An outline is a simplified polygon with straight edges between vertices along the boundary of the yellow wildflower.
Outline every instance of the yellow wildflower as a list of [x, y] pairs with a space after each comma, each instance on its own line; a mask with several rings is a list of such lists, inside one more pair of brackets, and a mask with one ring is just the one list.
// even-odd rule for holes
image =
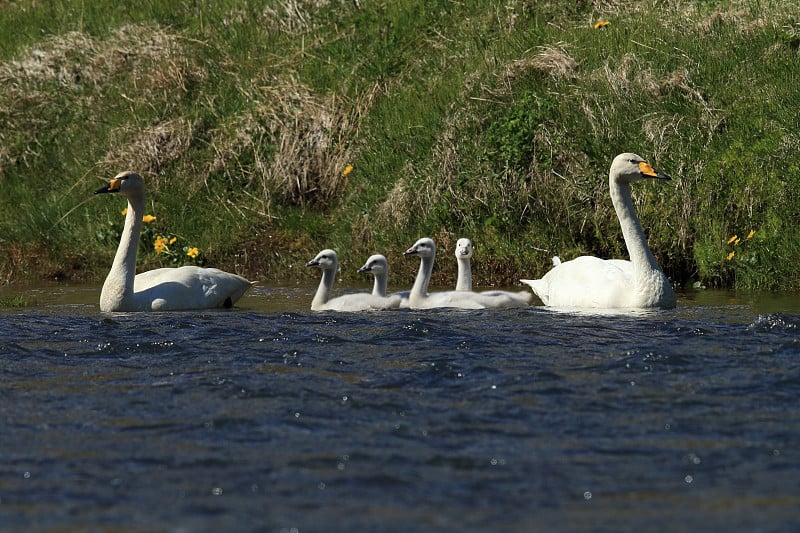
[[154, 247], [156, 254], [160, 254], [167, 251], [167, 238], [160, 236], [155, 239], [154, 243]]
[[738, 245], [742, 239], [738, 238], [734, 241], [734, 246]]
[[607, 26], [611, 23], [609, 21], [599, 20], [593, 25], [594, 29], [599, 29]]
[[746, 239], [750, 239], [755, 235], [756, 231], [757, 230], [751, 229], [746, 238]]
[[156, 220], [157, 217], [152, 215], [145, 215], [142, 217], [142, 221], [145, 223], [150, 223]]
[[352, 170], [353, 169], [353, 165], [347, 165], [344, 169], [342, 173], [343, 176], [345, 176], [349, 174]]
[[126, 216], [128, 209], [127, 207], [125, 208], [121, 211], [122, 216]]
[[730, 244], [735, 242], [738, 238], [738, 236], [736, 235], [734, 235], [728, 239], [727, 243]]
[[186, 253], [186, 255], [193, 259], [194, 259], [199, 255], [199, 251], [197, 247], [190, 247]]
[[177, 238], [173, 236], [170, 240], [169, 238], [169, 243], [170, 245], [174, 244], [177, 240]]
[[731, 251], [727, 256], [727, 260], [730, 261], [735, 255], [735, 251]]

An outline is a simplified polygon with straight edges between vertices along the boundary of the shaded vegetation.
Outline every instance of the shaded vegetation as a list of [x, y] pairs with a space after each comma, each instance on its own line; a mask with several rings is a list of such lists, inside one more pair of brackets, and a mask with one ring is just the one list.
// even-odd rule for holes
[[[225, 0], [207, 5], [164, 0], [134, 4], [18, 1], [0, 6], [0, 171], [0, 283], [32, 278], [100, 280], [111, 262], [123, 206], [119, 200], [91, 197], [99, 181], [127, 168], [138, 171], [147, 179], [153, 236], [173, 236], [207, 263], [263, 280], [314, 278], [299, 266], [325, 247], [338, 249], [345, 278], [360, 280], [354, 269], [372, 252], [386, 253], [394, 267], [392, 285], [409, 285], [416, 267], [399, 255], [420, 236], [432, 236], [443, 250], [433, 283], [449, 281], [456, 270], [449, 253], [458, 237], [469, 236], [476, 243], [475, 284], [504, 284], [545, 273], [555, 253], [568, 260], [582, 253], [625, 258], [624, 243], [608, 196], [606, 171], [616, 153], [633, 150], [673, 177], [671, 182], [637, 187], [633, 196], [656, 257], [677, 286], [697, 281], [710, 286], [791, 290], [800, 288], [800, 234], [798, 104], [800, 100], [800, 7], [786, 1], [689, 1], [571, 2], [409, 0], [402, 2], [345, 2], [330, 0]], [[148, 242], [140, 258], [141, 269], [196, 260], [182, 252], [157, 254]]]

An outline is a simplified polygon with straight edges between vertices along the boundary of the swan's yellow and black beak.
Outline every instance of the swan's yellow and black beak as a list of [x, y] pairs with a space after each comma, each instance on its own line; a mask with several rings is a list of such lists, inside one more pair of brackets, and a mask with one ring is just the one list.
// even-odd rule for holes
[[670, 180], [671, 176], [668, 175], [653, 168], [649, 163], [642, 161], [638, 163], [639, 170], [643, 177], [646, 177], [658, 179], [663, 179]]
[[119, 192], [123, 179], [124, 178], [114, 178], [109, 181], [107, 185], [96, 190], [94, 194], [111, 193]]

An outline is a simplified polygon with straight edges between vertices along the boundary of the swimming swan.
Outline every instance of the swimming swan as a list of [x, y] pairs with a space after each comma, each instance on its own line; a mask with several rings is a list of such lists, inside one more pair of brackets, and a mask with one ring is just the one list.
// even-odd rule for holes
[[546, 306], [597, 308], [675, 308], [676, 300], [672, 287], [649, 249], [646, 238], [632, 203], [630, 186], [631, 182], [647, 179], [672, 179], [668, 175], [656, 170], [639, 156], [631, 153], [624, 153], [615, 157], [609, 170], [609, 185], [612, 202], [619, 220], [630, 260], [604, 260], [591, 256], [584, 256], [562, 263], [557, 257], [553, 258], [554, 266], [542, 279], [521, 281], [530, 286]]
[[[381, 254], [376, 254], [369, 257], [363, 266], [357, 272], [368, 272], [373, 275], [374, 281], [372, 294], [375, 296], [387, 297], [388, 275], [389, 270], [387, 258]], [[404, 308], [408, 308], [408, 302], [410, 291], [394, 292], [391, 296], [398, 296], [401, 298], [399, 307]]]
[[350, 312], [395, 308], [400, 305], [401, 296], [378, 296], [368, 293], [347, 294], [334, 298], [330, 297], [336, 273], [338, 269], [338, 258], [336, 252], [328, 248], [318, 253], [317, 256], [306, 264], [307, 267], [319, 267], [322, 271], [322, 278], [311, 304], [311, 311], [345, 311]]
[[[455, 253], [458, 266], [458, 276], [456, 286], [456, 291], [472, 291], [471, 260], [474, 250], [471, 240], [467, 238], [459, 238], [456, 244]], [[502, 297], [517, 300], [521, 306], [530, 304], [533, 296], [529, 291], [518, 291], [514, 292], [508, 291], [490, 290], [488, 291], [481, 291], [480, 294], [489, 297]]]
[[145, 205], [145, 194], [143, 178], [135, 172], [122, 172], [116, 176], [104, 187], [97, 190], [94, 194], [111, 193], [119, 194], [127, 198], [128, 206], [122, 235], [109, 273], [103, 285], [100, 298], [100, 308], [102, 312], [125, 311], [163, 311], [231, 307], [253, 284], [245, 278], [216, 269], [193, 266], [184, 266], [176, 268], [161, 268], [135, 274], [136, 259]]
[[[467, 309], [476, 309], [526, 306], [528, 303], [523, 303], [518, 299], [510, 298], [506, 295], [500, 294], [491, 295], [472, 291], [448, 291], [428, 293], [428, 288], [435, 259], [436, 249], [434, 242], [429, 238], [421, 238], [410, 248], [403, 255], [417, 255], [420, 259], [420, 267], [410, 294], [409, 301], [411, 309], [421, 309], [445, 307]], [[504, 291], [491, 291], [499, 293]]]

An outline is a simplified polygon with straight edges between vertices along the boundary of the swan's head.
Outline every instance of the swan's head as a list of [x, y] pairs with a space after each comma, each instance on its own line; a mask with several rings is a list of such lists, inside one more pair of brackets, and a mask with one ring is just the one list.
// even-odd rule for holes
[[463, 258], [468, 259], [472, 258], [473, 254], [473, 246], [469, 238], [459, 238], [456, 244], [455, 253], [455, 257], [459, 259]]
[[632, 153], [622, 153], [615, 157], [613, 161], [609, 172], [609, 176], [611, 180], [627, 182], [637, 181], [645, 179], [671, 179], [670, 176], [655, 169], [640, 156]]
[[364, 265], [358, 269], [358, 272], [369, 272], [375, 275], [388, 273], [388, 263], [386, 257], [380, 254], [376, 254], [369, 257]]
[[433, 239], [427, 238], [421, 238], [410, 248], [404, 252], [404, 255], [416, 255], [422, 258], [435, 257], [436, 249]]
[[107, 185], [96, 190], [94, 194], [109, 193], [119, 193], [128, 196], [134, 194], [142, 194], [144, 189], [144, 183], [143, 179], [138, 173], [130, 171], [125, 171], [118, 174], [109, 181]]
[[330, 249], [325, 249], [317, 254], [315, 258], [305, 264], [308, 267], [318, 267], [323, 270], [338, 270], [338, 258], [336, 252]]

